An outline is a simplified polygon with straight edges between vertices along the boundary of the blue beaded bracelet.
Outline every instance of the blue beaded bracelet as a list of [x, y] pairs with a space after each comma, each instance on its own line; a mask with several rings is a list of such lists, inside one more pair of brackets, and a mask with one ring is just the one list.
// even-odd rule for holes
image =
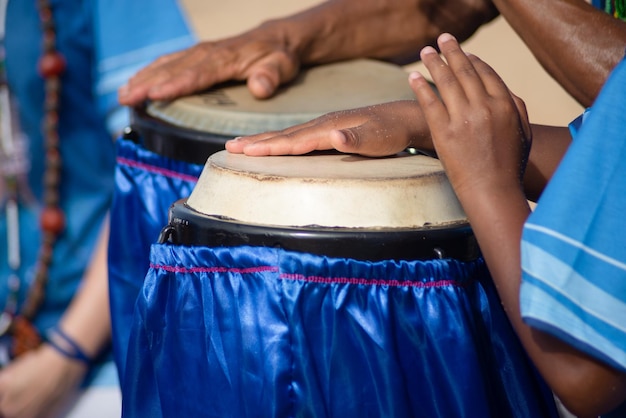
[[[76, 342], [59, 328], [55, 327], [48, 331], [46, 342], [53, 348], [62, 355], [70, 359], [80, 361], [88, 366], [92, 364], [93, 359], [86, 354]], [[64, 344], [61, 346], [55, 336], [63, 340]]]

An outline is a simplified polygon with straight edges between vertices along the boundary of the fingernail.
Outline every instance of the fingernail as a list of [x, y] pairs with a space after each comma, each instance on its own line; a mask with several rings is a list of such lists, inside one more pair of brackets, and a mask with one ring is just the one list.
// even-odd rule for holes
[[257, 82], [261, 87], [264, 90], [265, 94], [270, 94], [273, 90], [273, 86], [267, 77], [261, 76], [259, 76], [255, 78], [255, 82]]
[[440, 35], [439, 40], [441, 43], [446, 42], [457, 39], [455, 37], [448, 33], [444, 33]]
[[120, 96], [124, 96], [128, 94], [129, 90], [129, 89], [128, 85], [122, 85], [118, 90], [118, 95]]
[[430, 46], [425, 46], [421, 51], [421, 55], [436, 54], [437, 52], [434, 48]]
[[422, 74], [418, 72], [411, 72], [409, 75], [409, 80], [412, 81], [423, 78]]

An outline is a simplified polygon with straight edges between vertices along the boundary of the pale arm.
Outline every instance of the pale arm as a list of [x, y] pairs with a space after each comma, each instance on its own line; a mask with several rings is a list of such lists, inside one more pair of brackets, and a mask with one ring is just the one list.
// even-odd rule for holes
[[[0, 371], [0, 415], [4, 417], [34, 418], [44, 416], [62, 406], [76, 391], [87, 373], [87, 366], [79, 361], [69, 359], [59, 353], [45, 342], [40, 347], [21, 356]], [[84, 275], [81, 286], [58, 324], [84, 351], [88, 355], [93, 357], [106, 347], [110, 339], [110, 320], [108, 300], [107, 252], [108, 234], [108, 225], [104, 225], [90, 264]]]

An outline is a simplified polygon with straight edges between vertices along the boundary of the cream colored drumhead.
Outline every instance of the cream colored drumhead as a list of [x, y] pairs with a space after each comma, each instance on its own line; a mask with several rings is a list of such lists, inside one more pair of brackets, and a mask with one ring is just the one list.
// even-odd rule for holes
[[265, 100], [258, 100], [253, 98], [244, 84], [240, 84], [217, 88], [201, 94], [185, 97], [169, 102], [154, 102], [148, 105], [147, 112], [152, 116], [178, 126], [226, 136], [246, 135], [282, 129], [305, 122], [332, 111], [349, 109], [398, 100], [415, 98], [407, 82], [407, 74], [401, 67], [373, 60], [355, 60], [314, 67], [303, 71], [296, 80], [284, 87], [272, 98]]
[[253, 157], [221, 151], [210, 156], [196, 186], [187, 201], [187, 205], [196, 211], [206, 215], [228, 218], [244, 223], [280, 226], [311, 226], [361, 228], [417, 228], [466, 222], [466, 217], [438, 160], [427, 156], [404, 154], [387, 158], [369, 158], [343, 154], [315, 154], [303, 156], [281, 156]]

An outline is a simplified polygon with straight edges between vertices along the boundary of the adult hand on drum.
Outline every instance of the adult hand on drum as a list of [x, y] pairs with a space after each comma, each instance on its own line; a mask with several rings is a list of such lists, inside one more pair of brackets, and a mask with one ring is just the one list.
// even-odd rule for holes
[[442, 29], [454, 32], [459, 39], [467, 39], [483, 24], [491, 20], [499, 14], [491, 0], [458, 0], [454, 1], [412, 0], [395, 0], [383, 2], [376, 0], [334, 0], [327, 1], [287, 17], [267, 21], [259, 26], [234, 37], [214, 42], [203, 42], [189, 49], [163, 57], [139, 72], [117, 93], [121, 105], [136, 105], [147, 99], [158, 100], [172, 99], [178, 96], [194, 93], [220, 82], [231, 80], [246, 81], [254, 97], [262, 99], [272, 96], [279, 85], [293, 79], [302, 64], [315, 65], [356, 58], [373, 58], [404, 63], [416, 61], [415, 48], [429, 44]]
[[246, 80], [250, 92], [257, 98], [262, 99], [272, 96], [280, 84], [290, 81], [297, 75], [300, 65], [298, 57], [288, 50], [285, 42], [254, 31], [232, 38], [215, 42], [202, 42], [188, 49], [163, 56], [134, 75], [118, 92], [118, 100], [123, 105], [136, 105], [147, 99], [156, 100], [167, 100], [200, 91], [218, 83], [230, 80]]
[[523, 101], [513, 94], [491, 67], [475, 56], [465, 54], [454, 37], [444, 33], [437, 41], [446, 62], [439, 56], [433, 47], [425, 47], [420, 56], [431, 75], [441, 97], [437, 96], [423, 76], [415, 72], [410, 75], [410, 82], [430, 128], [435, 149], [457, 194], [463, 203], [463, 197], [474, 199], [478, 192], [492, 192], [501, 187], [522, 189], [522, 183], [531, 143], [531, 128]]
[[411, 147], [427, 151], [432, 151], [432, 144], [427, 125], [417, 102], [404, 100], [350, 110], [331, 112], [306, 123], [287, 128], [287, 129], [238, 138], [226, 142], [226, 149], [233, 153], [241, 153], [252, 156], [281, 155], [300, 155], [315, 151], [335, 149], [341, 152], [372, 156], [383, 156], [392, 155]]

